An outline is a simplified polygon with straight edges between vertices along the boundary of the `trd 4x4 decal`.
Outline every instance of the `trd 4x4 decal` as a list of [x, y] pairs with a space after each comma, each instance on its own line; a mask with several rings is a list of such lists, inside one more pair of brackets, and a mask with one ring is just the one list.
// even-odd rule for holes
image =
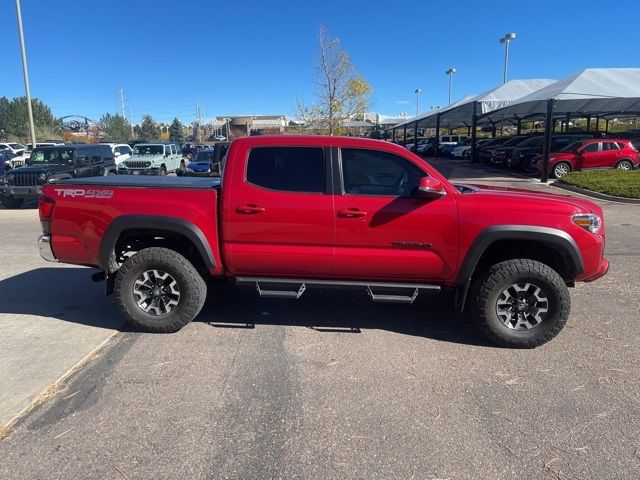
[[114, 191], [112, 190], [100, 189], [86, 189], [80, 188], [76, 189], [70, 188], [55, 188], [56, 195], [57, 194], [63, 198], [83, 198], [110, 199], [113, 197]]

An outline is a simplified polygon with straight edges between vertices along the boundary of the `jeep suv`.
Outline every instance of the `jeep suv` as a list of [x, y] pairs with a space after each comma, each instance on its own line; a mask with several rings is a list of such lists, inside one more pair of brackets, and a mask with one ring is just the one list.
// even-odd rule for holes
[[183, 172], [185, 169], [185, 165], [180, 148], [175, 143], [142, 143], [134, 146], [132, 156], [123, 162], [118, 164], [118, 173], [123, 174], [146, 175], [157, 175], [162, 176], [179, 171]]
[[68, 144], [56, 146], [36, 147], [26, 161], [24, 166], [13, 169], [0, 178], [0, 202], [6, 208], [17, 208], [21, 206], [25, 199], [35, 199], [40, 195], [42, 186], [47, 183], [55, 183], [61, 180], [74, 178], [112, 175], [116, 173], [116, 168], [113, 153], [108, 145]]

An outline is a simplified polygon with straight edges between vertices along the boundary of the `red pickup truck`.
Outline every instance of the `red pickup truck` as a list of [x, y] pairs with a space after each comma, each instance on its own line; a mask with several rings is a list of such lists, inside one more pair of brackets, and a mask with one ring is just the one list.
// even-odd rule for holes
[[147, 177], [117, 176], [68, 180], [45, 186], [38, 205], [44, 233], [38, 242], [44, 259], [100, 268], [93, 280], [106, 280], [107, 293], [114, 293], [124, 317], [138, 328], [153, 332], [175, 332], [197, 316], [205, 300], [208, 280], [229, 276], [239, 283], [254, 285], [260, 296], [298, 298], [310, 287], [356, 288], [368, 293], [373, 301], [411, 303], [422, 290], [455, 289], [455, 308], [462, 313], [466, 305], [483, 333], [499, 344], [516, 347], [535, 347], [553, 338], [563, 327], [570, 313], [569, 287], [577, 281], [592, 281], [606, 274], [609, 262], [603, 258], [605, 231], [601, 207], [587, 200], [518, 190], [451, 184], [425, 161], [400, 146], [380, 141], [340, 137], [298, 136], [246, 137], [233, 142], [224, 160], [222, 178]]

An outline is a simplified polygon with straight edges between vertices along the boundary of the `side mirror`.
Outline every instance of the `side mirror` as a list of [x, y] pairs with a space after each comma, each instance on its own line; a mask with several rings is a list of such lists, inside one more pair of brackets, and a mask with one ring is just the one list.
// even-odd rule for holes
[[433, 199], [437, 199], [446, 196], [446, 192], [443, 187], [440, 181], [432, 177], [425, 176], [420, 179], [417, 191], [417, 196], [424, 198]]

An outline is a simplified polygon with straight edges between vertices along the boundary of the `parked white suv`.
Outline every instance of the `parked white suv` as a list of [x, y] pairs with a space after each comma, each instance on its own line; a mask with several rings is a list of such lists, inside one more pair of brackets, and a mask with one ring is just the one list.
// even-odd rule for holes
[[17, 143], [0, 143], [0, 150], [7, 149], [11, 151], [14, 155], [19, 155], [23, 153], [26, 148], [24, 145]]
[[127, 160], [131, 157], [133, 153], [133, 149], [129, 145], [125, 144], [112, 143], [106, 142], [99, 142], [102, 144], [109, 145], [114, 155], [116, 164], [118, 165]]
[[468, 138], [466, 135], [443, 135], [445, 136], [440, 136], [439, 143], [440, 146], [445, 145], [454, 145], [464, 141]]
[[[28, 143], [26, 147], [21, 154], [16, 156], [9, 161], [11, 168], [16, 168], [25, 165], [26, 160], [30, 158], [33, 148], [31, 143]], [[59, 145], [63, 145], [63, 142], [37, 142], [36, 147], [54, 146]]]

